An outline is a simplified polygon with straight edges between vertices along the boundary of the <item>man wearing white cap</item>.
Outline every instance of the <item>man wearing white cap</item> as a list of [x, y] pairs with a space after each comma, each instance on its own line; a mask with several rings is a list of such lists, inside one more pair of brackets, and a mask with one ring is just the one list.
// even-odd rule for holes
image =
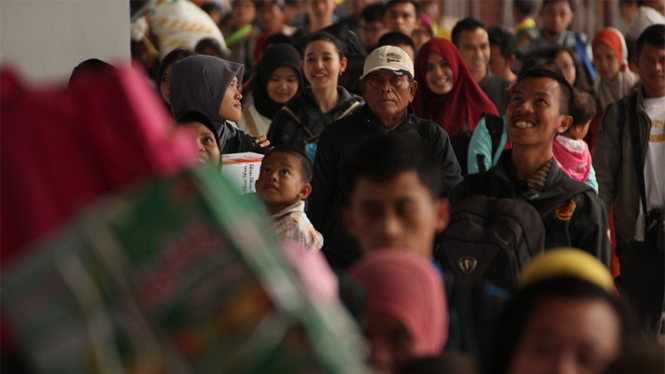
[[407, 53], [398, 47], [384, 46], [375, 50], [366, 58], [360, 84], [361, 93], [366, 103], [362, 109], [349, 116], [332, 123], [321, 133], [314, 165], [313, 190], [310, 196], [308, 216], [316, 229], [324, 235], [325, 241], [323, 250], [332, 268], [345, 269], [360, 256], [356, 244], [344, 230], [341, 218], [341, 208], [348, 200], [349, 194], [344, 181], [339, 179], [346, 156], [351, 153], [358, 144], [373, 134], [389, 134], [400, 137], [419, 137], [431, 146], [432, 152], [437, 162], [441, 165], [445, 181], [441, 196], [445, 197], [461, 179], [461, 170], [452, 149], [448, 135], [434, 122], [416, 117], [409, 105], [413, 99], [418, 83], [414, 79], [414, 65]]

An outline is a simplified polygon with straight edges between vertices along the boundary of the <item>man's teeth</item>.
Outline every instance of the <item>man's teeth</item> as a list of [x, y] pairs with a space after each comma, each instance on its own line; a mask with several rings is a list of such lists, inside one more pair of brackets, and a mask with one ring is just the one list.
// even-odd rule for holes
[[534, 126], [532, 123], [524, 121], [516, 121], [514, 125], [519, 128], [533, 128]]

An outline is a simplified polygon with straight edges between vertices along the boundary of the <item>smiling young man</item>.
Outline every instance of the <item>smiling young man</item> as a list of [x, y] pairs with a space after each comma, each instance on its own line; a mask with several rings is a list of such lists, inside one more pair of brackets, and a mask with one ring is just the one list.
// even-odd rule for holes
[[383, 22], [386, 28], [391, 32], [395, 31], [400, 32], [410, 37], [417, 28], [419, 28], [421, 23], [420, 18], [421, 9], [419, 4], [413, 0], [391, 0], [386, 4], [383, 18]]
[[[664, 251], [658, 248], [647, 228], [651, 226], [651, 221], [646, 219], [645, 212], [654, 214], [665, 209], [665, 120], [665, 24], [649, 26], [638, 38], [636, 62], [642, 83], [641, 88], [605, 108], [593, 161], [599, 185], [599, 196], [608, 208], [613, 205], [617, 240], [616, 247], [621, 267], [620, 290], [636, 303], [644, 332], [655, 338], [659, 334], [665, 301]], [[638, 154], [639, 160], [635, 161], [635, 144], [639, 144]], [[633, 138], [635, 128], [640, 139]], [[661, 233], [665, 229], [661, 218]], [[644, 188], [644, 199], [640, 196]], [[643, 170], [640, 174], [637, 164]], [[640, 179], [645, 182], [640, 187]]]
[[328, 126], [321, 134], [314, 164], [313, 191], [309, 201], [310, 205], [308, 215], [312, 223], [325, 237], [324, 253], [333, 268], [344, 269], [359, 257], [360, 253], [354, 240], [349, 237], [342, 224], [341, 207], [349, 199], [349, 191], [345, 183], [343, 160], [367, 137], [377, 134], [391, 134], [399, 138], [420, 138], [431, 145], [436, 163], [443, 169], [444, 182], [440, 195], [445, 197], [455, 184], [461, 180], [459, 165], [453, 151], [447, 134], [434, 122], [416, 117], [409, 105], [413, 99], [418, 83], [413, 80], [414, 72], [413, 62], [402, 49], [392, 46], [383, 46], [372, 52], [366, 59], [361, 79], [360, 86], [366, 105], [352, 115], [339, 120]]
[[[607, 234], [607, 218], [601, 202], [592, 190], [567, 176], [557, 165], [553, 158], [553, 144], [556, 136], [566, 131], [572, 124], [572, 117], [568, 114], [572, 104], [573, 89], [563, 76], [547, 69], [535, 68], [521, 74], [507, 109], [507, 132], [513, 143], [513, 149], [503, 152], [497, 165], [485, 173], [466, 176], [464, 182], [457, 186], [450, 197], [453, 207], [464, 198], [476, 195], [485, 195], [497, 198], [522, 198], [532, 204], [541, 214], [546, 231], [545, 248], [572, 247], [585, 250], [609, 266], [610, 246]], [[553, 211], [547, 207], [556, 207]]]
[[[543, 51], [559, 46], [573, 51], [579, 60], [583, 62], [586, 60], [589, 64], [583, 64], [587, 70], [594, 69], [590, 66], [593, 59], [592, 50], [590, 41], [586, 35], [581, 33], [576, 33], [568, 29], [573, 22], [575, 9], [573, 0], [543, 0], [541, 8], [539, 13], [543, 27], [538, 38], [519, 48], [517, 56], [518, 60], [514, 66], [518, 71], [523, 62], [531, 56], [536, 56]], [[579, 55], [578, 51], [584, 51], [584, 55]]]
[[459, 51], [462, 58], [465, 62], [473, 78], [478, 84], [483, 91], [494, 104], [501, 115], [505, 114], [509, 99], [507, 89], [511, 82], [493, 74], [488, 67], [490, 61], [491, 51], [489, 38], [487, 30], [483, 23], [475, 19], [469, 17], [459, 21], [452, 30], [452, 40]]

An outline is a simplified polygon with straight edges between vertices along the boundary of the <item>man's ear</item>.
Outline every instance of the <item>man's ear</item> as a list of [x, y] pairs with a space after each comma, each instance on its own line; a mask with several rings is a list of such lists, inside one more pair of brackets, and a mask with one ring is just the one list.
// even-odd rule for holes
[[414, 80], [411, 84], [410, 87], [409, 92], [410, 98], [409, 103], [411, 103], [415, 96], [416, 90], [417, 92], [418, 82]]
[[348, 207], [343, 207], [341, 212], [342, 214], [342, 219], [347, 232], [352, 238], [356, 238], [357, 236], [357, 232], [355, 222], [350, 208]]
[[572, 126], [573, 122], [573, 117], [569, 115], [562, 115], [562, 119], [561, 123], [559, 127], [557, 127], [557, 133], [562, 134], [565, 132]]
[[449, 222], [451, 207], [450, 203], [447, 199], [443, 198], [435, 202], [436, 218], [436, 224], [435, 226], [437, 234], [442, 232], [447, 226]]
[[512, 66], [515, 61], [516, 61], [516, 57], [515, 55], [511, 55], [508, 59], [509, 66]]
[[311, 184], [307, 183], [303, 183], [298, 194], [299, 197], [304, 200], [305, 199], [311, 194], [312, 189]]

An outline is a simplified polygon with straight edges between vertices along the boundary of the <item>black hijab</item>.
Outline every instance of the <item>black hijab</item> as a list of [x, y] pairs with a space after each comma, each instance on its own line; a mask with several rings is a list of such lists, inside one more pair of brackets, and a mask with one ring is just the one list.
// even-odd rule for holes
[[196, 55], [174, 63], [170, 71], [170, 99], [176, 120], [188, 111], [196, 111], [206, 116], [213, 124], [217, 137], [220, 150], [224, 149], [226, 142], [225, 119], [219, 116], [219, 110], [227, 90], [234, 78], [238, 77], [238, 85], [242, 85], [242, 78], [244, 69], [244, 65], [210, 56]]
[[[254, 100], [254, 105], [258, 112], [265, 117], [272, 119], [275, 115], [282, 107], [290, 104], [297, 100], [304, 87], [304, 80], [301, 67], [301, 57], [299, 52], [291, 45], [282, 43], [278, 43], [270, 47], [265, 51], [257, 68], [257, 73], [252, 85], [252, 89]], [[267, 91], [267, 87], [270, 76], [275, 69], [285, 66], [290, 67], [294, 69], [298, 75], [298, 89], [295, 95], [286, 103], [281, 104], [276, 102], [270, 98]]]

